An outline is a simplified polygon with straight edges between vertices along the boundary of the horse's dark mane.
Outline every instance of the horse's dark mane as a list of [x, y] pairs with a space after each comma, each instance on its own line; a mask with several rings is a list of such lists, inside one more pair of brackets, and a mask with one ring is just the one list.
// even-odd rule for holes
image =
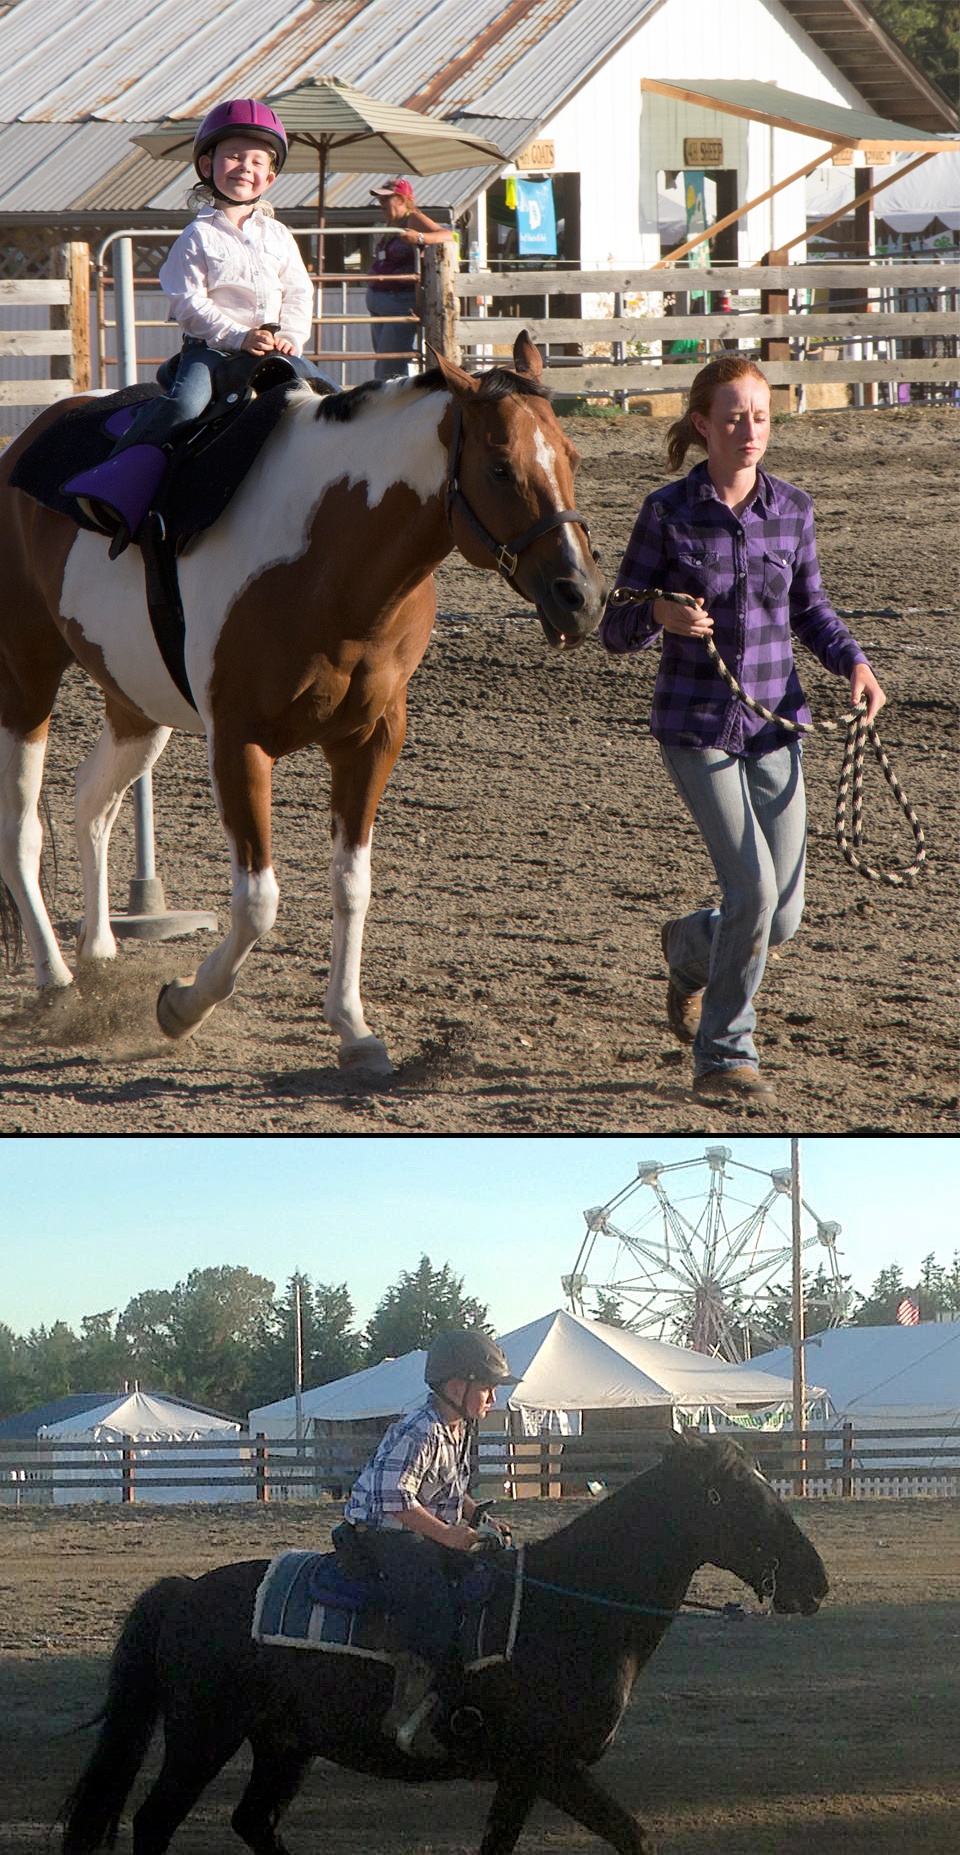
[[[484, 403], [497, 402], [512, 394], [542, 398], [549, 401], [552, 396], [550, 389], [531, 376], [519, 374], [506, 367], [496, 366], [478, 377], [477, 399]], [[326, 394], [318, 400], [315, 417], [333, 422], [350, 422], [370, 398], [381, 393], [388, 382], [378, 380], [367, 380], [354, 387]], [[445, 390], [447, 385], [440, 368], [434, 368], [412, 378], [407, 384], [415, 391]]]

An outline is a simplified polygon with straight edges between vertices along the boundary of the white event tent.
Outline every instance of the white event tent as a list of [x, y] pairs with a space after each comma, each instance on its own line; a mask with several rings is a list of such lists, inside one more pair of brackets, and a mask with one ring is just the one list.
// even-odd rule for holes
[[[831, 1329], [809, 1337], [804, 1345], [807, 1376], [817, 1380], [823, 1391], [807, 1388], [813, 1419], [833, 1426], [845, 1420], [872, 1429], [916, 1428], [928, 1423], [935, 1428], [960, 1427], [960, 1320], [941, 1322], [923, 1322], [914, 1326], [853, 1326]], [[774, 1374], [790, 1369], [791, 1353], [787, 1346], [763, 1355], [758, 1363]], [[747, 1368], [732, 1367], [734, 1376]]]
[[[735, 1367], [716, 1359], [559, 1309], [498, 1338], [518, 1383], [498, 1392], [497, 1409], [518, 1413], [528, 1434], [544, 1428], [579, 1430], [581, 1412], [617, 1408], [669, 1408], [695, 1418], [712, 1411], [726, 1413], [779, 1407], [792, 1396], [792, 1376], [753, 1367]], [[318, 1423], [346, 1423], [395, 1416], [423, 1399], [425, 1353], [422, 1349], [303, 1393], [300, 1405], [304, 1436]], [[278, 1438], [296, 1435], [297, 1399], [289, 1398], [249, 1412], [249, 1432]]]
[[[65, 1449], [45, 1459], [54, 1476], [63, 1479], [66, 1466], [81, 1478], [71, 1486], [52, 1490], [54, 1504], [94, 1501], [117, 1503], [123, 1498], [123, 1450], [127, 1450], [137, 1499], [152, 1503], [203, 1502], [251, 1499], [254, 1493], [251, 1477], [245, 1486], [226, 1486], [216, 1480], [216, 1468], [236, 1477], [238, 1470], [225, 1468], [223, 1451], [204, 1446], [241, 1435], [241, 1424], [171, 1398], [135, 1391], [114, 1396], [108, 1402], [38, 1428], [38, 1439], [86, 1447]], [[156, 1451], [142, 1449], [142, 1444], [189, 1443], [197, 1446], [177, 1453], [174, 1465], [162, 1467], [155, 1462]], [[212, 1471], [210, 1482], [193, 1481], [186, 1487], [164, 1487], [156, 1484], [173, 1476], [193, 1475], [200, 1464]], [[107, 1478], [109, 1486], [82, 1486], [83, 1478]]]

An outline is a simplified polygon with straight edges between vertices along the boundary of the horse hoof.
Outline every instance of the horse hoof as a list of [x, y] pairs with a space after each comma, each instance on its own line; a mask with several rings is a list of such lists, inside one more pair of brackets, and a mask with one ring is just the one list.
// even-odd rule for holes
[[157, 1001], [156, 1014], [159, 1025], [165, 1036], [172, 1040], [179, 1040], [190, 1034], [200, 1020], [186, 1022], [176, 1011], [176, 1000], [191, 988], [193, 981], [192, 976], [185, 979], [175, 979], [165, 984], [160, 990]]
[[374, 1082], [386, 1079], [395, 1072], [384, 1044], [372, 1034], [351, 1044], [340, 1048], [338, 1062], [341, 1071], [352, 1079], [364, 1082]]

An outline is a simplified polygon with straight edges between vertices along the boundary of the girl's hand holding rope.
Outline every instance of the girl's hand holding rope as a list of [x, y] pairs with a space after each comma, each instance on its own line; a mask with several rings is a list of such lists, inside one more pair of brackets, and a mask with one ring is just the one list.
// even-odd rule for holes
[[[846, 728], [846, 742], [838, 786], [835, 825], [837, 846], [849, 866], [867, 879], [893, 886], [912, 886], [926, 857], [925, 839], [920, 823], [901, 786], [878, 737], [873, 719], [887, 698], [868, 664], [857, 663], [849, 678], [854, 711], [840, 719]], [[701, 639], [719, 675], [738, 699], [754, 713], [795, 735], [812, 734], [818, 729], [834, 733], [841, 724], [833, 722], [799, 723], [775, 714], [748, 696], [721, 658], [712, 639], [713, 622], [700, 597], [653, 588], [640, 589], [623, 586], [611, 592], [608, 603], [615, 605], [652, 601], [654, 622], [675, 635]], [[863, 763], [868, 738], [883, 774], [912, 830], [916, 848], [912, 864], [903, 871], [879, 871], [854, 853], [863, 843], [862, 809]], [[851, 775], [853, 780], [852, 831], [848, 840], [846, 825], [846, 808]]]

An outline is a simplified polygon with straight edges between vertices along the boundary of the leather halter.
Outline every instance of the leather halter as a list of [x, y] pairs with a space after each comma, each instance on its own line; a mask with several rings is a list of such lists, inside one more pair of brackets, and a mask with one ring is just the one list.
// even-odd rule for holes
[[[459, 400], [454, 399], [454, 421], [448, 456], [448, 466], [445, 493], [445, 513], [452, 535], [453, 531], [452, 517], [455, 510], [460, 514], [482, 546], [493, 556], [497, 570], [519, 596], [526, 597], [515, 581], [519, 555], [534, 542], [555, 527], [570, 523], [581, 526], [590, 545], [590, 532], [586, 521], [576, 509], [553, 510], [535, 522], [520, 534], [502, 543], [489, 533], [471, 508], [459, 486], [458, 471], [463, 439], [463, 414]], [[597, 551], [590, 549], [595, 562], [599, 557]]]

